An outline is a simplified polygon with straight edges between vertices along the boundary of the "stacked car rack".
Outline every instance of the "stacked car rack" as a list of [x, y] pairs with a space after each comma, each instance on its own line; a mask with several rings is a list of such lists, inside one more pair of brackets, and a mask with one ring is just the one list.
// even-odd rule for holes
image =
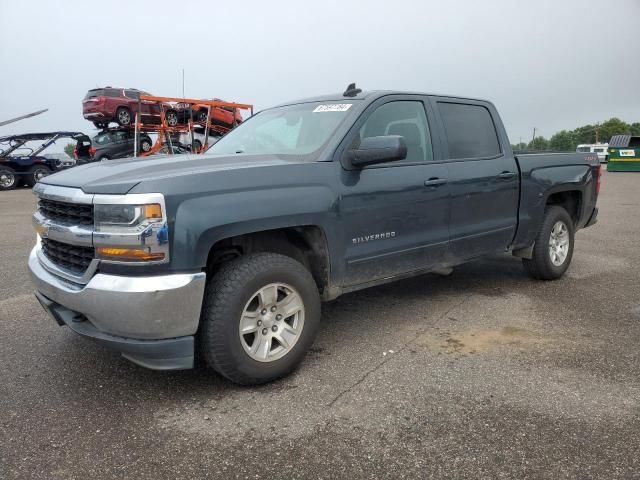
[[[253, 105], [216, 100], [189, 99], [173, 97], [165, 97], [146, 95], [139, 95], [139, 111], [141, 111], [140, 102], [154, 102], [158, 104], [160, 109], [160, 122], [156, 124], [142, 123], [137, 113], [133, 127], [135, 129], [134, 156], [148, 156], [162, 151], [169, 154], [175, 153], [171, 139], [182, 134], [189, 134], [191, 138], [190, 147], [191, 152], [197, 154], [204, 153], [208, 148], [208, 143], [209, 136], [222, 136], [232, 129], [236, 125], [224, 126], [213, 121], [212, 112], [214, 108], [219, 108], [233, 110], [248, 110], [253, 116]], [[180, 110], [186, 113], [186, 123], [182, 124], [169, 125], [165, 113], [165, 104], [180, 104]], [[149, 150], [142, 152], [138, 152], [138, 139], [141, 132], [157, 134], [157, 139]], [[205, 132], [205, 141], [201, 143], [200, 148], [194, 148], [193, 135], [195, 125], [203, 128]], [[207, 108], [207, 117], [199, 121], [193, 119], [192, 110], [196, 104], [200, 109]], [[132, 127], [117, 127], [119, 129]]]

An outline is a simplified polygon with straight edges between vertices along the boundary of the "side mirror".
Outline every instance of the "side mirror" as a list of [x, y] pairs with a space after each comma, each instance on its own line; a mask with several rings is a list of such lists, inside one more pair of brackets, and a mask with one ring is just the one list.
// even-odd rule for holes
[[396, 135], [368, 137], [362, 139], [358, 147], [349, 151], [349, 158], [352, 166], [360, 168], [365, 166], [370, 165], [405, 159], [407, 155], [407, 148], [403, 137]]

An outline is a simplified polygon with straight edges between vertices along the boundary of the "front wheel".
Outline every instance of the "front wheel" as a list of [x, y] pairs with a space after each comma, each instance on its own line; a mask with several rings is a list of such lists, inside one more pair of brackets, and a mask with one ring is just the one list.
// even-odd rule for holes
[[225, 263], [206, 288], [199, 335], [200, 351], [208, 365], [227, 378], [236, 383], [246, 385], [265, 383], [286, 375], [301, 362], [316, 336], [320, 319], [320, 301], [317, 287], [310, 273], [303, 265], [289, 257], [271, 253], [256, 253]]
[[523, 264], [532, 277], [541, 280], [554, 280], [560, 278], [568, 268], [571, 262], [574, 245], [574, 226], [571, 217], [564, 208], [557, 206], [548, 206], [545, 212], [541, 227], [536, 239], [531, 259], [523, 259]]
[[152, 143], [150, 138], [141, 138], [140, 145], [140, 150], [145, 153], [152, 149]]

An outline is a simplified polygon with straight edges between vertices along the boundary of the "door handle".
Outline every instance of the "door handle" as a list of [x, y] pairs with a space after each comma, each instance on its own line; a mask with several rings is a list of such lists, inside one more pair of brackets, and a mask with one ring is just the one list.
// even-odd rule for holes
[[432, 177], [424, 182], [424, 185], [428, 187], [437, 187], [443, 185], [447, 183], [447, 180], [436, 177]]
[[505, 171], [496, 176], [500, 179], [510, 179], [516, 176], [516, 173], [514, 172]]

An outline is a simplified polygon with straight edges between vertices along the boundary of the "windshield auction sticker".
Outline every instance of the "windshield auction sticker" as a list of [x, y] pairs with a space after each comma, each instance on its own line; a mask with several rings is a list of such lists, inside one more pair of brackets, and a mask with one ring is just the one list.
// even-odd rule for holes
[[348, 110], [353, 104], [327, 104], [325, 105], [320, 105], [316, 107], [313, 111], [314, 113], [331, 112], [343, 112]]

